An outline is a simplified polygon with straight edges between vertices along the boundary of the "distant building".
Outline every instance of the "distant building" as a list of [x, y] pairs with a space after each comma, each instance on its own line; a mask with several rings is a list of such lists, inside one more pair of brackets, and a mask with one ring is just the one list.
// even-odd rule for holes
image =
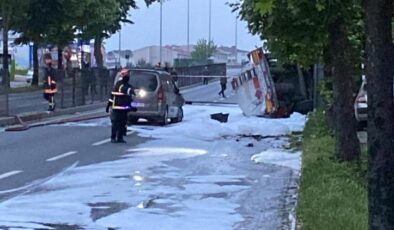
[[[133, 51], [133, 55], [131, 59], [134, 64], [137, 64], [139, 60], [143, 59], [144, 60], [154, 66], [155, 65], [160, 62], [160, 46], [150, 46], [139, 49]], [[166, 46], [162, 47], [162, 59], [161, 61], [163, 66], [166, 63], [173, 65], [175, 59], [186, 58], [190, 58], [190, 54], [188, 53], [187, 52], [187, 47], [185, 51], [182, 46]]]
[[131, 50], [121, 50], [119, 53], [119, 50], [114, 50], [107, 53], [105, 61], [105, 66], [108, 68], [113, 68], [121, 66], [124, 67], [130, 65], [128, 64], [133, 64], [133, 61], [132, 61], [134, 54]]
[[[160, 62], [160, 46], [148, 46], [132, 51], [121, 51], [119, 64], [119, 51], [112, 51], [107, 53], [106, 66], [109, 68], [121, 65], [126, 67], [127, 61], [135, 66], [139, 61], [143, 60], [153, 66]], [[236, 66], [248, 61], [247, 55], [248, 51], [241, 50], [234, 47], [230, 47], [220, 46], [212, 57], [214, 63], [225, 63], [229, 65], [234, 65]], [[166, 63], [170, 64], [171, 66], [174, 65], [174, 60], [179, 59], [191, 59], [191, 53], [194, 49], [195, 45], [186, 46], [188, 45], [167, 45], [162, 47], [162, 66]], [[129, 60], [125, 60], [125, 52], [133, 52]]]
[[237, 50], [235, 46], [229, 47], [221, 46], [217, 48], [217, 51], [215, 55], [214, 56], [218, 55], [226, 56], [226, 63], [229, 65], [239, 65], [243, 63], [248, 61], [247, 53], [248, 55], [249, 51], [247, 51], [238, 49]]

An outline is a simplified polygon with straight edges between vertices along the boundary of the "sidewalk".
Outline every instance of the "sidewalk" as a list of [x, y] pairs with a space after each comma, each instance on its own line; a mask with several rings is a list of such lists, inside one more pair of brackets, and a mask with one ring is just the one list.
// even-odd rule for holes
[[81, 116], [80, 113], [102, 109], [103, 113], [106, 103], [105, 101], [100, 103], [94, 104], [64, 109], [59, 109], [53, 112], [44, 111], [36, 112], [22, 113], [17, 115], [13, 117], [0, 117], [0, 127], [17, 125], [21, 125], [21, 121], [28, 124], [31, 123], [40, 121], [47, 120], [51, 118], [59, 117], [67, 115], [74, 115]]

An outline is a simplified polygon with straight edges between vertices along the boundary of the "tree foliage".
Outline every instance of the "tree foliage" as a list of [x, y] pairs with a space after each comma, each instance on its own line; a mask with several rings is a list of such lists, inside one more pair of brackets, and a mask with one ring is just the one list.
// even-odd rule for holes
[[354, 71], [361, 61], [361, 47], [363, 43], [363, 17], [361, 7], [361, 0], [351, 0], [347, 1], [335, 0], [328, 1], [318, 0], [246, 0], [231, 5], [235, 11], [239, 10], [240, 17], [247, 22], [252, 33], [257, 34], [267, 41], [268, 48], [281, 62], [290, 62], [307, 66], [316, 63], [324, 63], [332, 69], [334, 92], [334, 102], [332, 109], [334, 117], [338, 160], [353, 160], [358, 158], [360, 151], [356, 134], [356, 123], [353, 113], [353, 79]]
[[197, 43], [197, 44], [194, 48], [194, 49], [191, 53], [192, 59], [197, 62], [200, 63], [205, 63], [213, 56], [217, 49], [217, 47], [214, 43], [213, 41], [208, 42], [206, 39], [200, 39]]
[[[25, 44], [34, 43], [35, 67], [33, 83], [37, 84], [37, 69], [38, 69], [36, 53], [38, 47], [50, 44], [58, 47], [60, 56], [63, 47], [76, 39], [89, 40], [95, 39], [95, 54], [98, 65], [103, 63], [101, 52], [100, 53], [103, 40], [120, 30], [124, 23], [133, 23], [129, 18], [129, 10], [137, 8], [136, 0], [86, 0], [82, 1], [76, 0], [31, 0], [27, 1], [23, 0], [2, 0], [0, 3], [1, 10], [0, 15], [3, 19], [2, 27], [7, 31], [11, 30], [16, 32], [21, 35], [16, 41], [17, 44]], [[159, 0], [145, 0], [145, 5], [149, 5]]]
[[[328, 39], [329, 32], [328, 29], [329, 25], [335, 22], [338, 17], [343, 18], [346, 29], [347, 35], [353, 47], [360, 51], [363, 39], [363, 21], [361, 7], [361, 1], [357, 0], [345, 1], [335, 0], [331, 1], [313, 0], [245, 0], [240, 3], [230, 4], [234, 11], [239, 11], [240, 18], [248, 23], [249, 30], [254, 34], [259, 35], [262, 39], [267, 40], [268, 49], [278, 58], [285, 61], [303, 64], [305, 66], [327, 59]], [[358, 58], [360, 53], [355, 53], [354, 57]]]
[[0, 27], [2, 31], [3, 45], [3, 58], [2, 62], [3, 70], [2, 85], [7, 88], [10, 86], [9, 66], [8, 59], [8, 32], [10, 28], [14, 25], [14, 22], [25, 16], [24, 12], [26, 8], [26, 1], [22, 0], [0, 0]]

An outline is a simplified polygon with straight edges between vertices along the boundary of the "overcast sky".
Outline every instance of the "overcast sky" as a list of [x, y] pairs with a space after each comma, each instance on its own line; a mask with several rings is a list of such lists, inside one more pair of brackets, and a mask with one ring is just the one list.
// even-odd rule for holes
[[[125, 25], [121, 32], [121, 37], [122, 49], [136, 49], [151, 45], [160, 45], [160, 5], [156, 3], [147, 8], [143, 0], [137, 0], [139, 9], [131, 11], [130, 19], [136, 24], [129, 24]], [[187, 0], [167, 0], [163, 5], [163, 45], [172, 44], [179, 45], [183, 45], [187, 44]], [[236, 14], [231, 12], [231, 8], [224, 4], [229, 1], [232, 2], [235, 0], [212, 0], [212, 38], [217, 45], [233, 46], [235, 43], [235, 28]], [[204, 38], [208, 39], [209, 33], [209, 0], [190, 0], [190, 43], [195, 44], [199, 39]], [[244, 22], [238, 21], [238, 48], [246, 50], [250, 50], [257, 46], [261, 45], [260, 39], [256, 36], [252, 36], [248, 31]], [[118, 49], [119, 37], [118, 32], [106, 41], [106, 45], [107, 51]]]
[[[147, 46], [160, 44], [160, 4], [156, 3], [147, 8], [143, 0], [136, 0], [139, 8], [130, 12], [130, 19], [136, 24], [126, 24], [123, 28], [121, 34], [122, 49], [128, 49], [133, 50]], [[187, 45], [187, 0], [167, 0], [163, 5], [163, 45]], [[217, 45], [232, 46], [235, 44], [235, 30], [236, 14], [231, 12], [231, 8], [225, 3], [229, 1], [234, 3], [234, 0], [212, 0], [212, 38]], [[190, 0], [190, 43], [195, 44], [199, 39], [203, 38], [208, 39], [209, 33], [209, 0]], [[261, 46], [261, 41], [257, 36], [253, 36], [248, 32], [246, 23], [238, 20], [238, 48], [249, 51], [253, 49], [257, 46]], [[28, 66], [28, 48], [24, 46], [17, 48], [17, 64], [24, 66]], [[117, 50], [119, 46], [119, 34], [117, 33], [105, 41], [107, 51]]]

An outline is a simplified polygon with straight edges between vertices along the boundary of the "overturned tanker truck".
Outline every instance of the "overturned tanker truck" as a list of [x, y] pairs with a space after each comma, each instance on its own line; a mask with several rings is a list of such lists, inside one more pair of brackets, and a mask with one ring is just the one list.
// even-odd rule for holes
[[313, 105], [310, 101], [298, 96], [300, 94], [297, 91], [298, 87], [290, 79], [278, 81], [277, 77], [272, 75], [270, 69], [270, 64], [267, 57], [262, 48], [259, 48], [248, 53], [249, 63], [243, 67], [243, 69], [240, 75], [233, 78], [231, 82], [232, 87], [236, 94], [239, 105], [245, 116], [257, 116], [277, 118], [286, 117], [290, 116], [291, 113], [296, 112], [306, 113], [312, 110]]

